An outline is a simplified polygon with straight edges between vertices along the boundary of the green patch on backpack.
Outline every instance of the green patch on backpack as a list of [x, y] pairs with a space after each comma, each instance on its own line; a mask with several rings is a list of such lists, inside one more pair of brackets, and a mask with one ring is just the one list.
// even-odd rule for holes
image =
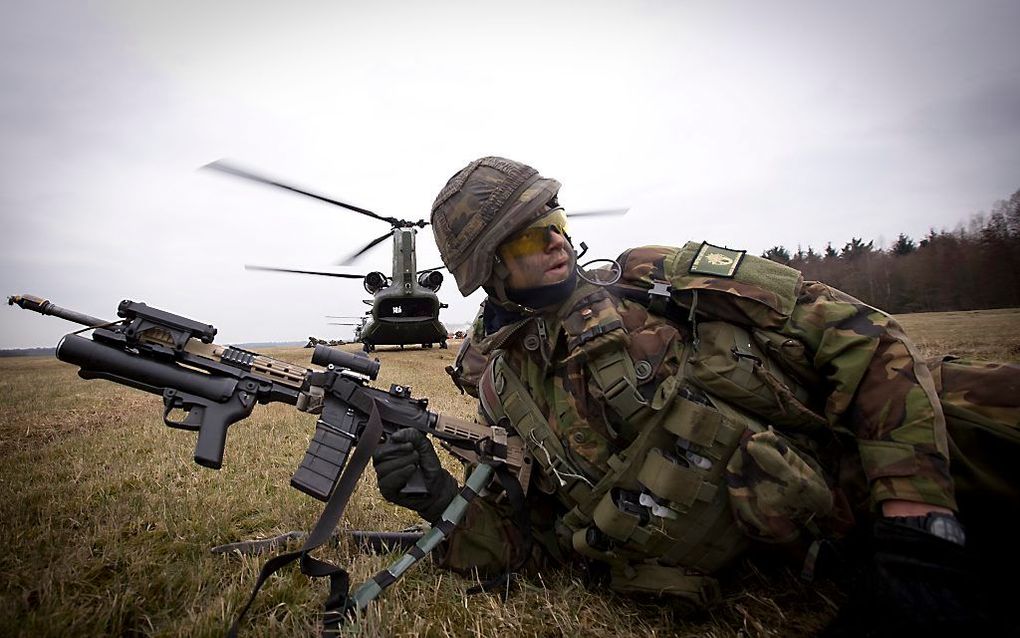
[[691, 274], [698, 274], [728, 278], [734, 277], [747, 251], [728, 249], [703, 242], [692, 262], [688, 270]]

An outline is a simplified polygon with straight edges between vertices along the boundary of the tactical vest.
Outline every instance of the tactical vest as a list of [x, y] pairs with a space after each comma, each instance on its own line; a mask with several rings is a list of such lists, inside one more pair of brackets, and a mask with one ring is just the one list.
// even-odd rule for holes
[[[684, 249], [650, 248], [639, 261], [624, 258], [624, 277], [614, 295], [591, 284], [581, 284], [556, 317], [533, 317], [509, 328], [491, 354], [479, 387], [483, 410], [493, 422], [511, 426], [527, 441], [530, 451], [568, 513], [557, 523], [561, 542], [582, 555], [609, 564], [613, 589], [676, 594], [699, 606], [711, 601], [718, 593], [710, 574], [734, 559], [747, 546], [746, 521], [735, 520], [726, 484], [728, 464], [756, 433], [768, 435], [760, 441], [778, 441], [765, 422], [803, 431], [823, 427], [826, 421], [807, 405], [808, 390], [787, 373], [804, 367], [804, 379], [812, 376], [802, 348], [768, 329], [780, 326], [792, 309], [800, 280], [798, 272], [760, 258], [744, 257], [744, 268], [733, 268], [729, 278], [692, 273], [691, 264], [704, 246], [688, 244]], [[722, 308], [725, 322], [697, 308], [699, 290], [708, 308]], [[819, 509], [831, 508], [831, 501], [814, 505]]]

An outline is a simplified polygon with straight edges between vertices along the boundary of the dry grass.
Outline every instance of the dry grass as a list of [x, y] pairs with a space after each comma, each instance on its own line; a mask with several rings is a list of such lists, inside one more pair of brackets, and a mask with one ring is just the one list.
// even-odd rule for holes
[[[0, 358], [0, 539], [6, 551], [0, 557], [0, 635], [112, 635], [194, 636], [223, 634], [250, 592], [264, 557], [215, 556], [207, 550], [217, 544], [309, 528], [320, 512], [320, 504], [287, 486], [313, 428], [313, 417], [279, 405], [258, 408], [250, 419], [231, 428], [223, 471], [210, 471], [191, 463], [194, 435], [162, 426], [160, 399], [105, 382], [83, 382], [71, 367], [48, 358]], [[384, 596], [350, 634], [400, 636], [489, 636], [498, 634], [540, 636], [775, 636], [816, 634], [833, 616], [842, 596], [832, 584], [809, 588], [785, 570], [747, 561], [724, 577], [725, 603], [697, 619], [683, 619], [664, 601], [638, 601], [587, 588], [570, 572], [551, 573], [527, 583], [504, 603], [491, 595], [465, 596], [472, 582], [423, 563]], [[904, 316], [903, 323], [928, 354], [948, 352], [1010, 360], [1020, 360], [1020, 311], [984, 311]], [[266, 584], [242, 632], [247, 636], [304, 636], [315, 632], [326, 584], [306, 580], [296, 569], [287, 569]], [[410, 382], [416, 396], [430, 396], [434, 409], [470, 418], [475, 410], [470, 400], [457, 394], [443, 371], [455, 356], [452, 350], [379, 351], [383, 367], [378, 386]], [[352, 501], [342, 526], [353, 529], [398, 529], [415, 522], [415, 516], [381, 500], [374, 487], [374, 474], [369, 470]], [[351, 568], [353, 582], [361, 582], [387, 564], [393, 557], [358, 554], [343, 544], [320, 553]], [[275, 356], [307, 364], [309, 349], [275, 350]]]
[[926, 357], [951, 354], [967, 358], [1007, 361], [1020, 361], [1020, 311], [1013, 309], [994, 309], [959, 312], [938, 312], [901, 315], [897, 317]]

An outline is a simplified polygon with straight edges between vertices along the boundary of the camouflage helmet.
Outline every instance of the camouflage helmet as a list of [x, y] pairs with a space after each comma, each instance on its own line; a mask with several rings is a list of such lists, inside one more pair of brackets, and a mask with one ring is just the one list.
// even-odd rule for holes
[[462, 294], [466, 296], [485, 284], [491, 275], [497, 247], [509, 236], [545, 214], [545, 205], [555, 199], [561, 185], [558, 181], [541, 177], [535, 169], [527, 165], [500, 157], [485, 157], [474, 161], [453, 176], [438, 195], [433, 205], [431, 217], [434, 233], [444, 264], [455, 279]]

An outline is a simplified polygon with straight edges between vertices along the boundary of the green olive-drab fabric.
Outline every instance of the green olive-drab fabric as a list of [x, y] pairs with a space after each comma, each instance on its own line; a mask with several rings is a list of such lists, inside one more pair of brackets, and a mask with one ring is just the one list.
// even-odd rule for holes
[[[534, 317], [503, 328], [494, 335], [483, 335], [478, 321], [471, 336], [475, 364], [499, 349], [559, 438], [571, 464], [594, 484], [605, 474], [610, 458], [638, 436], [651, 411], [667, 410], [693, 392], [735, 415], [760, 424], [746, 432], [732, 458], [717, 460], [712, 467], [755, 468], [760, 482], [733, 473], [726, 478], [743, 501], [733, 504], [737, 520], [752, 538], [785, 541], [816, 514], [837, 516], [833, 488], [848, 477], [863, 477], [866, 489], [856, 507], [877, 508], [884, 500], [901, 499], [955, 508], [945, 421], [931, 373], [892, 317], [819, 282], [803, 282], [797, 271], [737, 251], [717, 250], [713, 266], [691, 269], [695, 258], [706, 258], [705, 244], [692, 243], [680, 248], [653, 246], [628, 250], [619, 259], [624, 277], [609, 290], [580, 289], [557, 314], [541, 317], [547, 340], [537, 344]], [[519, 531], [509, 526], [506, 505], [489, 498], [474, 501], [467, 524], [455, 531], [441, 563], [459, 569], [505, 569], [510, 547], [520, 547]], [[553, 520], [567, 508], [549, 494], [556, 483], [542, 476], [528, 495], [532, 513], [541, 544], [562, 553], [566, 538], [555, 539]], [[594, 378], [588, 364], [612, 349], [624, 352], [633, 388], [608, 387]], [[850, 445], [834, 468], [811, 458], [814, 440], [828, 446], [834, 439]], [[699, 437], [719, 419], [689, 415], [688, 431]], [[649, 290], [668, 290], [669, 302], [656, 307]], [[662, 488], [678, 499], [693, 499], [685, 491]], [[793, 449], [783, 435], [808, 443]]]

